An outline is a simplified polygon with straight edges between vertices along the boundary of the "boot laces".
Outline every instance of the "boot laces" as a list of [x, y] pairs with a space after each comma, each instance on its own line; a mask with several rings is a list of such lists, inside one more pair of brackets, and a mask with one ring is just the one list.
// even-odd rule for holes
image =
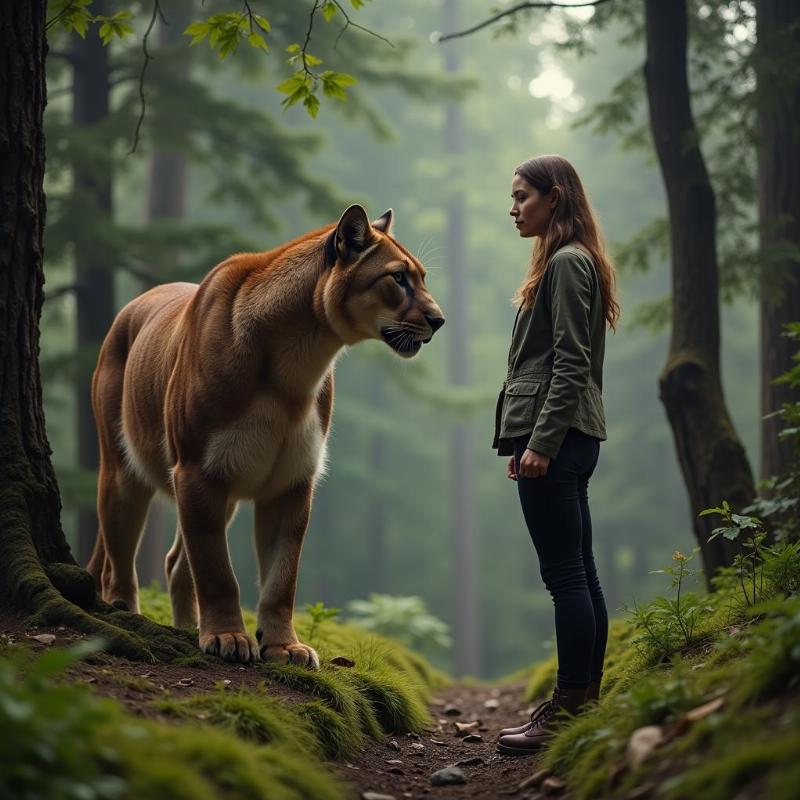
[[531, 730], [544, 724], [549, 719], [553, 712], [555, 707], [552, 699], [548, 699], [539, 705], [531, 715], [531, 724], [528, 730]]

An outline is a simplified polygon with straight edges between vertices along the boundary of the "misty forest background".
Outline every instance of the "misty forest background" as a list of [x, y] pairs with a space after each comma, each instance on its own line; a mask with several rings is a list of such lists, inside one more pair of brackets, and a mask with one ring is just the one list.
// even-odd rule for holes
[[[362, 202], [373, 218], [394, 207], [397, 238], [414, 251], [428, 268], [428, 286], [445, 311], [447, 326], [413, 363], [402, 362], [379, 343], [362, 344], [340, 358], [328, 474], [318, 489], [302, 561], [297, 601], [339, 607], [373, 592], [422, 597], [430, 612], [450, 624], [453, 646], [426, 649], [426, 656], [452, 673], [496, 677], [546, 656], [553, 647], [552, 606], [503, 460], [490, 449], [496, 396], [503, 379], [514, 311], [510, 299], [528, 264], [531, 241], [519, 239], [508, 215], [513, 167], [534, 154], [560, 153], [576, 165], [619, 267], [620, 329], [607, 337], [604, 388], [608, 433], [590, 489], [596, 558], [610, 613], [664, 590], [663, 577], [648, 574], [695, 544], [688, 500], [657, 386], [669, 339], [669, 264], [664, 247], [665, 194], [647, 131], [643, 83], [635, 80], [645, 56], [642, 36], [625, 38], [621, 21], [589, 33], [594, 53], [562, 47], [569, 26], [590, 21], [593, 9], [555, 10], [521, 19], [517, 33], [497, 38], [488, 31], [439, 45], [429, 36], [485, 18], [485, 1], [371, 3], [358, 11], [358, 22], [389, 37], [394, 47], [355, 28], [335, 43], [338, 27], [317, 25], [313, 53], [358, 78], [345, 103], [325, 100], [315, 121], [299, 105], [284, 111], [274, 86], [285, 78], [281, 41], [302, 41], [304, 21], [288, 1], [270, 4], [270, 55], [246, 47], [221, 63], [206, 45], [187, 48], [186, 24], [213, 11], [216, 4], [161, 0], [167, 22], [154, 25], [145, 84], [148, 107], [134, 154], [130, 152], [139, 112], [140, 35], [103, 47], [97, 34], [52, 33], [48, 58], [46, 287], [41, 346], [46, 418], [64, 505], [64, 527], [78, 561], [85, 565], [95, 534], [96, 442], [87, 391], [100, 342], [116, 311], [152, 283], [200, 279], [212, 266], [237, 249], [264, 249], [337, 218], [348, 203]], [[722, 378], [730, 414], [752, 465], [759, 464], [758, 305], [745, 279], [733, 290], [722, 290]], [[172, 509], [154, 504], [139, 559], [140, 583], [163, 582], [163, 558], [175, 528]], [[243, 503], [228, 536], [244, 604], [257, 600], [250, 508]], [[625, 109], [628, 135], [578, 122], [611, 97]], [[744, 26], [731, 46], [746, 45], [753, 32]], [[741, 185], [751, 186], [752, 175], [742, 163]], [[147, 14], [139, 14], [136, 34], [147, 25]]]

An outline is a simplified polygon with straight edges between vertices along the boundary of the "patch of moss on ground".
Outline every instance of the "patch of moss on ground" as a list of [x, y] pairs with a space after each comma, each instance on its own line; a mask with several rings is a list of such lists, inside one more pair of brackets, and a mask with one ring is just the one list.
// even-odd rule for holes
[[34, 797], [46, 800], [68, 797], [89, 797], [108, 800], [137, 800], [144, 797], [162, 800], [216, 800], [220, 797], [280, 800], [302, 800], [311, 797], [323, 800], [343, 800], [346, 788], [324, 769], [308, 759], [306, 751], [297, 748], [313, 744], [305, 731], [269, 744], [255, 744], [256, 735], [245, 737], [209, 727], [165, 724], [141, 720], [126, 713], [116, 702], [96, 697], [86, 687], [54, 684], [51, 679], [64, 671], [87, 648], [85, 644], [70, 650], [53, 648], [32, 661], [29, 657], [0, 661], [0, 723], [5, 737], [0, 753], [0, 797]]

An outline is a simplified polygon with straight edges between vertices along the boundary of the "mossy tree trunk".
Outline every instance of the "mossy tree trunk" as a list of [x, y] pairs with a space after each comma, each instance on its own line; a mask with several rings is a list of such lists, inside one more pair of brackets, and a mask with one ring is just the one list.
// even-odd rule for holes
[[47, 48], [45, 33], [46, 0], [28, 0], [22, 3], [0, 3], [0, 161], [0, 417], [0, 603], [33, 616], [42, 623], [67, 624], [79, 631], [104, 636], [109, 651], [136, 658], [171, 657], [196, 653], [191, 636], [158, 626], [139, 616], [115, 610], [98, 600], [92, 578], [75, 564], [60, 523], [61, 503], [45, 427], [39, 364], [39, 324], [43, 299], [43, 232], [45, 213], [44, 181], [45, 155], [43, 115], [46, 102], [45, 63]]
[[719, 522], [714, 516], [697, 517], [702, 508], [719, 505], [726, 498], [734, 508], [742, 508], [754, 498], [754, 484], [750, 466], [727, 409], [722, 389], [719, 357], [720, 339], [715, 197], [700, 147], [691, 107], [687, 69], [687, 13], [685, 0], [644, 0], [647, 56], [645, 69], [651, 129], [667, 193], [670, 228], [672, 275], [672, 330], [667, 362], [660, 376], [660, 396], [666, 410], [688, 495], [695, 536], [701, 549], [707, 581], [717, 568], [730, 564], [739, 546], [719, 536], [710, 544], [707, 537]]
[[796, 400], [797, 392], [786, 385], [773, 385], [772, 379], [793, 367], [794, 344], [783, 335], [784, 323], [800, 321], [800, 151], [800, 6], [796, 0], [758, 0], [757, 5], [757, 42], [756, 55], [758, 135], [758, 182], [761, 282], [760, 310], [761, 352], [760, 394], [761, 400], [761, 454], [760, 477], [764, 478], [788, 472], [792, 461], [792, 443], [779, 441], [778, 433], [784, 423], [779, 416], [764, 417], [780, 409], [782, 403]]

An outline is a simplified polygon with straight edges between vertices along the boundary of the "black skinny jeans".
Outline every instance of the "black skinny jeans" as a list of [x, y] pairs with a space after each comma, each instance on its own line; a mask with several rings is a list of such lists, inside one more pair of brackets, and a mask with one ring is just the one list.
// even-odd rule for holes
[[[558, 687], [586, 687], [591, 680], [601, 680], [608, 632], [608, 616], [592, 553], [592, 530], [588, 499], [588, 483], [599, 458], [600, 440], [571, 427], [567, 432], [557, 457], [551, 460], [546, 474], [538, 478], [518, 478], [517, 485], [524, 518], [539, 559], [541, 576], [554, 601], [558, 664]], [[515, 461], [518, 473], [520, 460], [529, 440], [529, 434], [513, 439]]]

